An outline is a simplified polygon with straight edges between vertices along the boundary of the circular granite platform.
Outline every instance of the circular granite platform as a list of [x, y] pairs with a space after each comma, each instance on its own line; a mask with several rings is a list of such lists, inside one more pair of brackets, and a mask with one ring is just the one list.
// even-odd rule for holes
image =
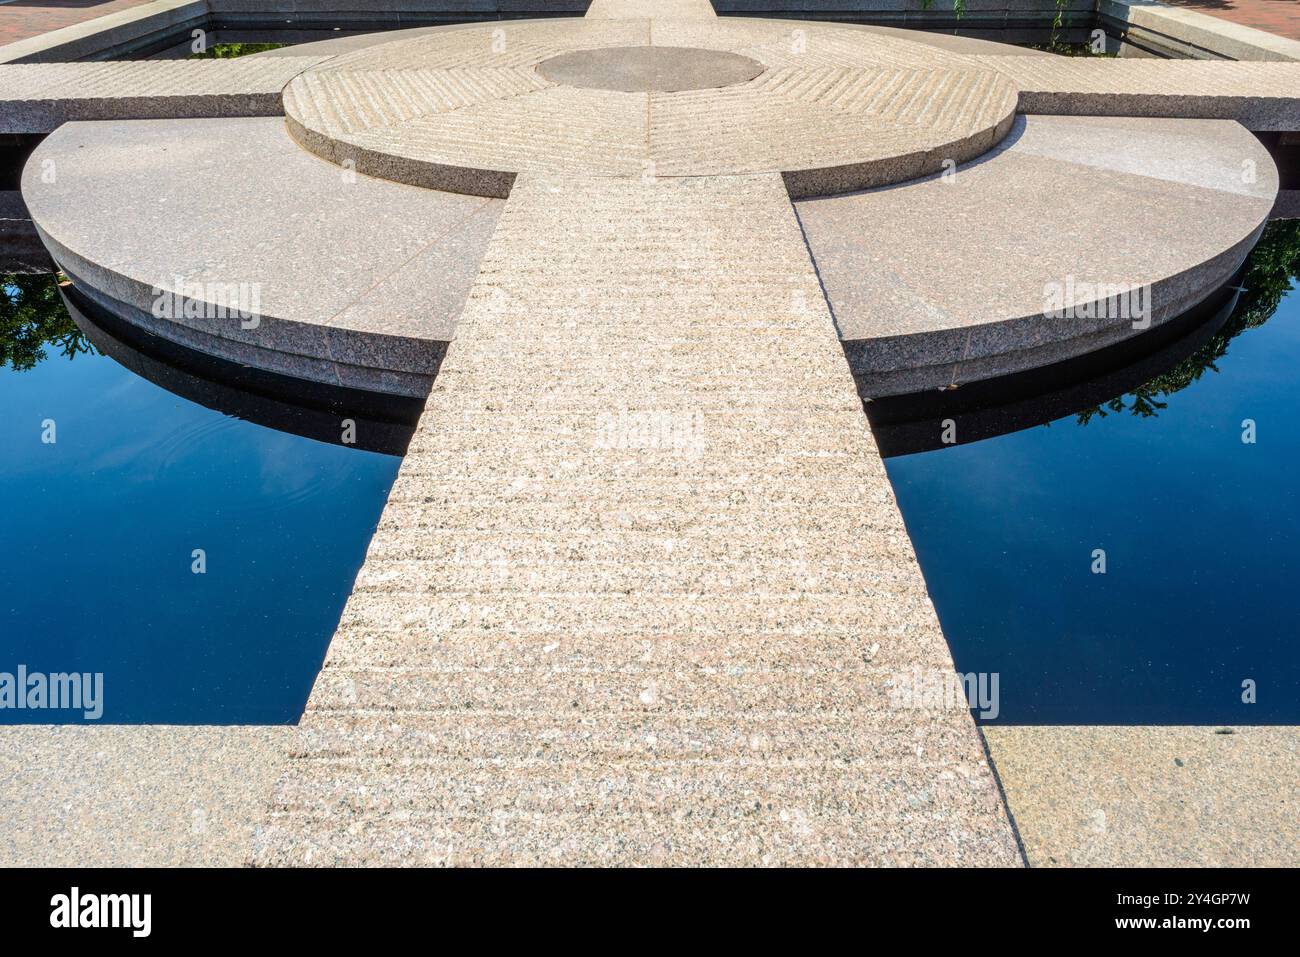
[[[876, 397], [976, 382], [1105, 348], [1143, 331], [1112, 302], [1116, 288], [1143, 308], [1143, 325], [1158, 326], [1198, 302], [1232, 275], [1256, 238], [1277, 194], [1277, 170], [1256, 139], [1238, 124], [1223, 121], [1014, 116], [1015, 94], [998, 75], [977, 67], [954, 37], [912, 42], [895, 34], [788, 21], [562, 21], [451, 26], [390, 38], [348, 38], [353, 47], [294, 79], [285, 92], [286, 122], [276, 118], [67, 123], [44, 141], [26, 165], [21, 190], [41, 239], [59, 265], [93, 303], [179, 345], [287, 376], [409, 397], [426, 395], [488, 248], [518, 171], [589, 192], [645, 185], [610, 178], [651, 179], [664, 204], [694, 176], [722, 176], [736, 191], [779, 170], [798, 203], [797, 261], [810, 256], [864, 397]], [[222, 307], [231, 285], [253, 297], [234, 317]], [[661, 92], [666, 72], [702, 86]], [[963, 158], [943, 175], [893, 184]], [[316, 160], [355, 164], [359, 177]], [[850, 191], [876, 181], [889, 188]]]
[[[59, 267], [96, 306], [176, 345], [266, 372], [373, 393], [422, 398], [427, 395], [500, 214], [503, 201], [429, 190], [363, 177], [350, 178], [293, 145], [278, 117], [66, 123], [46, 139], [24, 173], [23, 194], [36, 229]], [[243, 291], [244, 316], [221, 307], [232, 287]], [[58, 177], [41, 177], [42, 168], [58, 168]]]
[[770, 21], [558, 20], [476, 25], [379, 43], [339, 56], [295, 78], [284, 91], [288, 129], [305, 149], [369, 175], [454, 192], [505, 197], [519, 172], [604, 176], [666, 177], [781, 172], [793, 196], [834, 194], [914, 178], [982, 154], [1003, 139], [1014, 117], [1018, 91], [1006, 77], [957, 52], [900, 38], [821, 24]]
[[[97, 304], [177, 344], [279, 374], [416, 398], [426, 394], [506, 203], [359, 177], [348, 177], [295, 146], [277, 118], [67, 123], [40, 145], [24, 170], [23, 195], [47, 248], [84, 294]], [[1154, 328], [1198, 302], [1232, 275], [1263, 226], [1277, 190], [1277, 171], [1258, 141], [1237, 124], [1220, 121], [1031, 117], [1021, 120], [1001, 148], [946, 177], [795, 204], [803, 235], [864, 397], [874, 397], [964, 384], [1085, 354], [1138, 334], [1131, 320], [1092, 306], [1088, 293], [1115, 285], [1143, 290]], [[257, 324], [220, 318], [206, 301], [161, 318], [152, 313], [160, 291], [176, 294], [178, 277], [197, 290], [233, 278], [258, 290]], [[1044, 316], [1046, 292], [1067, 285], [1074, 316]], [[39, 174], [51, 165], [61, 173], [52, 183]]]

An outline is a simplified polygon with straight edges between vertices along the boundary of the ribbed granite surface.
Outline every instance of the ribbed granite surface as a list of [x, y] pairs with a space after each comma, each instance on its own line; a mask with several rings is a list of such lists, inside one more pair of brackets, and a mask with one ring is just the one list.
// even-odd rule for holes
[[[522, 172], [612, 176], [688, 176], [759, 172], [783, 172], [792, 194], [811, 195], [897, 182], [985, 152], [1007, 133], [1016, 107], [1016, 89], [1001, 73], [937, 45], [818, 24], [701, 18], [663, 19], [655, 7], [655, 18], [612, 18], [492, 25], [408, 37], [342, 54], [299, 76], [284, 91], [289, 128], [304, 147], [336, 163], [352, 162], [360, 172], [423, 186], [491, 196], [507, 196], [513, 175]], [[617, 79], [672, 56], [679, 58], [657, 81]], [[578, 56], [586, 79], [567, 81], [564, 70]], [[745, 64], [743, 71], [721, 69], [719, 61]]]
[[292, 77], [321, 60], [319, 56], [223, 60], [172, 60], [0, 65], [0, 133], [46, 133], [71, 120], [268, 116], [282, 113], [281, 90]]
[[944, 641], [779, 176], [652, 181], [521, 176], [516, 182], [313, 693], [255, 859], [258, 864], [422, 863], [481, 864], [1017, 864], [1016, 847], [972, 721], [963, 709], [891, 708], [890, 681], [913, 668], [953, 670]]

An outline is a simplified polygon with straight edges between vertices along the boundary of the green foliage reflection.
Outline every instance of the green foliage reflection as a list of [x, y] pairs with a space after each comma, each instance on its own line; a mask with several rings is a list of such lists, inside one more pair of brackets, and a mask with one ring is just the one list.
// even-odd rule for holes
[[94, 352], [93, 347], [70, 317], [58, 292], [59, 277], [51, 274], [12, 274], [0, 276], [0, 369], [7, 365], [17, 371], [26, 371], [48, 357], [50, 349], [69, 360], [79, 354]]
[[1142, 418], [1156, 417], [1168, 404], [1166, 399], [1199, 380], [1208, 372], [1218, 372], [1217, 362], [1226, 355], [1231, 341], [1246, 330], [1262, 326], [1276, 311], [1284, 295], [1293, 289], [1293, 283], [1300, 275], [1300, 220], [1275, 220], [1268, 224], [1259, 242], [1248, 258], [1242, 293], [1232, 315], [1220, 331], [1188, 358], [1133, 391], [1078, 413], [1078, 423], [1084, 425], [1096, 418], [1126, 412]]

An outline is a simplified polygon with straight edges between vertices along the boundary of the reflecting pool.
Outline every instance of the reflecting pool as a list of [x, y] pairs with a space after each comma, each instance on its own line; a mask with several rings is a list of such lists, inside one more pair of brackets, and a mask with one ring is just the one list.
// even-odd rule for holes
[[[1300, 265], [1300, 223], [1274, 222], [1248, 263], [1240, 296], [1221, 328], [1187, 357], [1139, 386], [1100, 398], [1042, 425], [973, 442], [887, 458], [887, 468], [959, 671], [1000, 673], [1000, 723], [1296, 724], [1300, 719], [1300, 293], [1292, 287]], [[960, 436], [964, 415], [951, 415]]]
[[[70, 318], [51, 276], [6, 276], [0, 298], [0, 449], [0, 673], [103, 673], [103, 723], [292, 723], [300, 715], [399, 466], [399, 457], [306, 438], [224, 413], [165, 390], [96, 349]], [[0, 708], [3, 723], [61, 723], [85, 720], [81, 711]]]

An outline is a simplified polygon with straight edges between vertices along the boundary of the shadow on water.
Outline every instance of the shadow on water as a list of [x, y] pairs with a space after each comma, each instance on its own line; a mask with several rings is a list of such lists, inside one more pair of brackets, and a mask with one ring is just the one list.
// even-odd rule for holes
[[[422, 400], [322, 385], [250, 368], [177, 345], [115, 317], [80, 294], [70, 283], [58, 284], [59, 307], [84, 341], [136, 374], [174, 394], [224, 414], [281, 431], [320, 441], [391, 455], [404, 455], [423, 406]], [[343, 442], [345, 420], [356, 424], [349, 434], [353, 441]], [[61, 318], [52, 317], [48, 328], [63, 330]]]
[[1215, 363], [1226, 355], [1231, 341], [1247, 330], [1261, 326], [1273, 315], [1300, 265], [1300, 219], [1272, 221], [1234, 281], [1199, 306], [1145, 334], [1076, 359], [1068, 360], [1023, 373], [969, 384], [956, 389], [875, 399], [865, 405], [881, 454], [887, 458], [964, 445], [1048, 423], [1075, 414], [1080, 425], [1115, 414], [1155, 417], [1165, 408], [1170, 398], [1207, 374], [1219, 371]]

